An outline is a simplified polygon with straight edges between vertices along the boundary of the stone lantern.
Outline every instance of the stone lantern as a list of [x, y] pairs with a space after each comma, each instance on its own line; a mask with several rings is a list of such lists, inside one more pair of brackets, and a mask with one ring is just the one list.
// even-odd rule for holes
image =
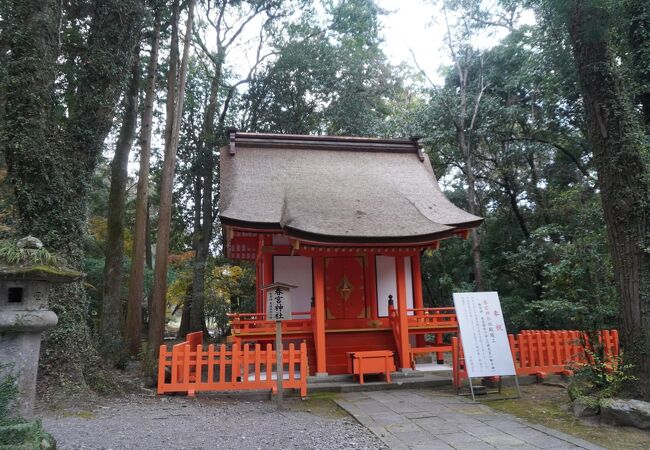
[[[9, 371], [17, 378], [19, 394], [16, 414], [26, 418], [31, 418], [35, 396], [35, 389], [42, 332], [54, 327], [58, 320], [56, 314], [48, 309], [48, 297], [51, 285], [55, 283], [67, 283], [82, 279], [82, 274], [47, 265], [27, 263], [18, 265], [8, 265], [0, 260], [0, 365], [0, 375]], [[36, 238], [28, 237], [19, 241], [18, 247], [41, 248], [42, 244]]]

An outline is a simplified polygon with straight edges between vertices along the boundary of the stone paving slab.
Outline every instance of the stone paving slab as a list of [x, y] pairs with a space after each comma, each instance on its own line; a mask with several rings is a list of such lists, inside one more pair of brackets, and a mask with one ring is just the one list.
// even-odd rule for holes
[[415, 450], [456, 449], [470, 450], [491, 449], [578, 449], [603, 450], [601, 447], [561, 432], [539, 425], [527, 423], [513, 416], [495, 411], [485, 405], [474, 402], [467, 398], [444, 392], [419, 389], [395, 391], [343, 393], [335, 400], [339, 405], [377, 436], [391, 449], [411, 449]]

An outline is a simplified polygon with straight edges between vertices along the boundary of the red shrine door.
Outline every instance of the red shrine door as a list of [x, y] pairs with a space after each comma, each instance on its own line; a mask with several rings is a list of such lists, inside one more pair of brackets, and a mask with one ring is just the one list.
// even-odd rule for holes
[[364, 257], [331, 257], [325, 259], [325, 281], [326, 319], [361, 319], [369, 317], [366, 305], [364, 270]]

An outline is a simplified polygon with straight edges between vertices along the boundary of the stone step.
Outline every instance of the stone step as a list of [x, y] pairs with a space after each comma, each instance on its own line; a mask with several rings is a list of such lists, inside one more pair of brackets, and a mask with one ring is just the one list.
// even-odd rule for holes
[[[363, 385], [356, 381], [355, 382], [349, 374], [344, 376], [338, 375], [332, 377], [337, 377], [337, 381], [324, 377], [316, 382], [312, 382], [312, 376], [308, 380], [308, 395], [313, 393], [324, 392], [358, 392], [380, 390], [410, 389], [423, 388], [448, 387], [452, 385], [451, 377], [419, 373], [414, 372], [405, 376], [398, 372], [391, 374], [392, 379], [392, 383], [386, 383], [383, 375], [365, 375]], [[338, 377], [348, 377], [346, 380]]]

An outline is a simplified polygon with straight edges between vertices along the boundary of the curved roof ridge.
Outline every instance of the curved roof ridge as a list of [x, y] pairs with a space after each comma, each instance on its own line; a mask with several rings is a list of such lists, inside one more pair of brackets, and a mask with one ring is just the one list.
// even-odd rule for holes
[[463, 211], [447, 199], [441, 190], [427, 156], [419, 155], [413, 142], [406, 143], [407, 150], [393, 151], [389, 145], [377, 150], [372, 143], [363, 144], [352, 139], [332, 140], [325, 144], [316, 136], [310, 136], [308, 141], [321, 146], [315, 152], [300, 139], [292, 141], [299, 146], [291, 146], [285, 135], [274, 135], [249, 145], [235, 139], [236, 153], [224, 151], [220, 153], [221, 181], [221, 201], [220, 218], [224, 224], [254, 229], [281, 229], [291, 236], [318, 242], [359, 242], [386, 243], [431, 242], [453, 234], [456, 230], [477, 227], [483, 219]]
[[412, 137], [408, 139], [398, 139], [363, 137], [282, 134], [239, 132], [231, 129], [229, 134], [230, 144], [229, 148], [230, 154], [235, 155], [238, 147], [254, 147], [311, 150], [369, 151], [380, 152], [399, 152], [416, 153], [422, 162], [424, 158], [420, 137]]

